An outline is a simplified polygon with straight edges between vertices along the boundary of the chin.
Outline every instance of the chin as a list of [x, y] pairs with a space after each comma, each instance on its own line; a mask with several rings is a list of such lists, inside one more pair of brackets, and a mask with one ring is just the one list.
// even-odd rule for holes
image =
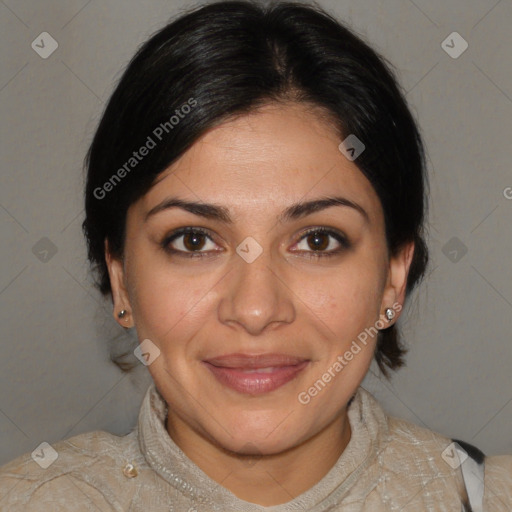
[[216, 432], [210, 431], [210, 435], [214, 437], [216, 443], [220, 444], [225, 449], [237, 453], [252, 455], [270, 455], [283, 452], [299, 444], [308, 437], [308, 428], [304, 421], [299, 425], [289, 425], [285, 419], [289, 413], [270, 415], [265, 419], [254, 417], [259, 414], [255, 411], [252, 415], [238, 417], [236, 422], [219, 420], [220, 425], [225, 426], [225, 430], [216, 423], [214, 427]]

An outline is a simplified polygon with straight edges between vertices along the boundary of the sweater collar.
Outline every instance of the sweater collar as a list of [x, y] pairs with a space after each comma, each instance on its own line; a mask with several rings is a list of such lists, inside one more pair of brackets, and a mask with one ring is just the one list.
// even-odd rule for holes
[[313, 512], [323, 512], [340, 503], [371, 463], [374, 462], [383, 445], [387, 442], [389, 433], [387, 419], [381, 407], [369, 392], [359, 387], [347, 410], [348, 418], [351, 428], [351, 438], [344, 451], [329, 472], [314, 486], [289, 502], [271, 507], [260, 506], [240, 499], [209, 477], [193, 462], [184, 453], [171, 438], [165, 428], [168, 406], [153, 382], [147, 390], [140, 409], [138, 424], [138, 435], [140, 449], [150, 467], [172, 486], [185, 495], [199, 507], [214, 512], [218, 511], [235, 510], [243, 512], [289, 512], [299, 510], [307, 510]]

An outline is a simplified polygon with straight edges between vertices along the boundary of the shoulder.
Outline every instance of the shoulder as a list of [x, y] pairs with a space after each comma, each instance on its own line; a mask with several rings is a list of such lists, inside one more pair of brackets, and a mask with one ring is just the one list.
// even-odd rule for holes
[[[376, 399], [364, 389], [361, 393], [362, 410], [369, 425], [379, 424], [379, 428], [374, 428], [377, 453], [375, 463], [368, 469], [376, 480], [376, 494], [382, 499], [386, 499], [398, 508], [403, 507], [405, 502], [414, 509], [423, 510], [453, 510], [460, 507], [462, 503], [472, 503], [478, 500], [486, 506], [485, 510], [509, 511], [512, 503], [512, 456], [487, 457], [477, 448], [463, 441], [454, 440], [428, 428], [422, 427], [411, 422], [386, 414]], [[440, 497], [446, 508], [439, 509]]]
[[389, 431], [388, 442], [385, 446], [382, 456], [388, 466], [401, 473], [405, 471], [411, 474], [417, 474], [435, 478], [439, 477], [447, 481], [452, 481], [456, 488], [460, 490], [463, 485], [453, 441], [448, 437], [429, 429], [399, 418], [388, 416]]
[[512, 455], [502, 455], [500, 456], [493, 456], [485, 458], [485, 500], [486, 510], [501, 511], [510, 511], [512, 508]]
[[[494, 456], [488, 457], [476, 447], [466, 442], [451, 439], [439, 433], [395, 417], [388, 417], [390, 432], [388, 448], [393, 460], [390, 464], [396, 464], [400, 460], [398, 465], [407, 471], [418, 471], [425, 475], [430, 475], [436, 480], [441, 477], [445, 483], [451, 480], [454, 490], [467, 500], [467, 490], [469, 486], [475, 489], [471, 494], [481, 494], [485, 510], [502, 511], [509, 511], [512, 504], [512, 455]], [[483, 485], [478, 492], [479, 483]], [[480, 466], [482, 473], [477, 472]]]
[[34, 452], [25, 454], [0, 467], [0, 510], [27, 511], [47, 510], [50, 505], [52, 510], [59, 511], [85, 510], [94, 505], [104, 511], [110, 504], [114, 510], [119, 490], [128, 478], [123, 472], [128, 464], [143, 465], [135, 430], [124, 436], [118, 436], [102, 431], [97, 431], [79, 435], [50, 445], [46, 443], [39, 446]]
[[511, 485], [512, 485], [512, 455], [501, 455], [499, 456], [492, 456], [486, 458], [486, 466], [488, 470], [488, 475], [491, 479], [491, 477], [497, 477], [500, 475], [505, 475], [509, 476]]
[[379, 432], [374, 435], [378, 438], [379, 450], [379, 457], [392, 466], [394, 460], [402, 466], [416, 462], [422, 464], [427, 464], [431, 466], [438, 465], [442, 467], [448, 465], [443, 462], [442, 453], [453, 441], [449, 438], [429, 429], [403, 419], [389, 415], [385, 412], [377, 399], [368, 391], [363, 388], [358, 388], [362, 403], [361, 411], [365, 418], [365, 422], [376, 425], [373, 429]]
[[427, 452], [443, 450], [452, 442], [451, 439], [441, 434], [403, 419], [391, 416], [388, 416], [388, 421], [390, 436], [390, 440], [396, 449], [401, 448], [414, 451], [418, 450]]

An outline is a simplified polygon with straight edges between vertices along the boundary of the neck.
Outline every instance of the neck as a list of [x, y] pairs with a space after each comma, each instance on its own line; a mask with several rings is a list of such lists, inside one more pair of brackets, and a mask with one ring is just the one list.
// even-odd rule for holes
[[348, 444], [351, 436], [350, 426], [345, 408], [341, 413], [321, 431], [306, 441], [281, 453], [259, 456], [238, 454], [226, 450], [187, 426], [181, 419], [170, 414], [166, 424], [169, 435], [185, 454], [207, 475], [242, 500], [265, 506], [272, 506], [286, 503], [308, 490], [321, 480], [335, 464]]

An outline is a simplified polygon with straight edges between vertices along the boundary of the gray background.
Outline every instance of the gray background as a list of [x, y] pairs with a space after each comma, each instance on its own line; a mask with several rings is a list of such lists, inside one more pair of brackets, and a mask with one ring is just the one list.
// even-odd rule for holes
[[[1, 72], [0, 82], [1, 144], [0, 230], [2, 234], [0, 288], [2, 335], [0, 366], [0, 465], [40, 444], [96, 429], [122, 434], [132, 428], [150, 376], [141, 364], [134, 377], [124, 375], [108, 360], [108, 339], [122, 347], [123, 331], [111, 317], [111, 307], [93, 287], [81, 233], [83, 172], [81, 163], [113, 84], [139, 44], [184, 7], [192, 7], [194, 2], [153, 0], [144, 2], [84, 0], [5, 0], [0, 2]], [[410, 352], [407, 366], [389, 383], [381, 379], [374, 367], [365, 380], [365, 387], [375, 394], [389, 412], [450, 436], [470, 441], [489, 454], [512, 453], [512, 308], [511, 235], [512, 199], [511, 151], [512, 117], [512, 2], [508, 0], [390, 0], [326, 1], [318, 2], [351, 25], [395, 65], [411, 106], [419, 119], [428, 148], [431, 185], [430, 244], [432, 260], [426, 281], [411, 299], [401, 323]], [[30, 46], [42, 32], [48, 32], [60, 45], [52, 55], [43, 60]], [[452, 59], [440, 45], [455, 30], [470, 44], [464, 54]], [[459, 42], [447, 43], [459, 50]]]

